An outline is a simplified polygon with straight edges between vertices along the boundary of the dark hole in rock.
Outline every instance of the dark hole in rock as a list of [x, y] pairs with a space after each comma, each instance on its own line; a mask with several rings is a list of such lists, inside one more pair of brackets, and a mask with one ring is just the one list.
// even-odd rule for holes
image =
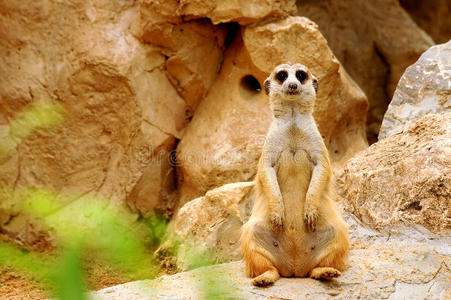
[[419, 201], [413, 201], [415, 202], [410, 203], [406, 209], [406, 210], [411, 209], [413, 209], [418, 210], [418, 211], [422, 209], [422, 207]]
[[238, 23], [234, 22], [230, 22], [230, 23], [225, 24], [225, 26], [227, 29], [227, 34], [224, 43], [225, 48], [229, 47], [237, 35], [240, 27]]
[[254, 76], [250, 75], [246, 75], [246, 76], [242, 78], [241, 82], [242, 86], [248, 90], [256, 92], [260, 92], [261, 90], [261, 86], [257, 79]]

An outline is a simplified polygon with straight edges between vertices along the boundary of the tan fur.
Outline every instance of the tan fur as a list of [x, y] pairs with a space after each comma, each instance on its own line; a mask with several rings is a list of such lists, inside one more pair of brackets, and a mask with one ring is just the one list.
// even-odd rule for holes
[[269, 96], [274, 118], [267, 135], [259, 163], [255, 181], [256, 191], [256, 198], [250, 220], [242, 227], [241, 244], [246, 266], [247, 275], [254, 278], [252, 284], [260, 286], [272, 284], [282, 276], [288, 277], [293, 276], [329, 280], [340, 275], [340, 271], [344, 270], [349, 247], [347, 227], [335, 207], [332, 173], [327, 150], [312, 115], [317, 86], [317, 80], [306, 67], [300, 64], [290, 65], [284, 64], [278, 66], [267, 79], [264, 86]]

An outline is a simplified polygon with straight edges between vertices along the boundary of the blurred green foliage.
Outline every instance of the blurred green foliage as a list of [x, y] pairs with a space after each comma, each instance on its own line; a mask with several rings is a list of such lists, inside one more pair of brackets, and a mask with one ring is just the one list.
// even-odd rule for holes
[[85, 292], [86, 283], [85, 285], [82, 269], [80, 254], [81, 252], [77, 245], [75, 245], [68, 248], [60, 259], [60, 261], [57, 265], [53, 280], [56, 289], [56, 293], [60, 299], [69, 300], [82, 300], [87, 299]]
[[[56, 240], [57, 248], [54, 253], [48, 254], [22, 249], [0, 240], [0, 265], [7, 266], [29, 273], [37, 280], [45, 282], [56, 297], [63, 300], [86, 299], [86, 282], [83, 267], [83, 257], [95, 253], [96, 257], [100, 257], [116, 268], [136, 279], [153, 278], [161, 271], [156, 260], [151, 254], [152, 249], [169, 239], [174, 246], [168, 255], [183, 258], [186, 270], [216, 263], [215, 256], [184, 241], [169, 233], [167, 221], [161, 217], [153, 216], [140, 222], [134, 222], [136, 217], [122, 207], [113, 205], [107, 200], [99, 197], [87, 196], [62, 195], [50, 190], [42, 189], [13, 189], [0, 184], [0, 202], [13, 201], [15, 213], [28, 214], [33, 220], [42, 224]], [[62, 105], [52, 102], [39, 102], [29, 106], [10, 122], [8, 132], [0, 136], [0, 167], [14, 149], [30, 135], [37, 130], [49, 130], [63, 123], [65, 115]], [[200, 293], [206, 299], [235, 298], [233, 288], [228, 279], [203, 269], [201, 273]]]
[[18, 270], [23, 272], [30, 273], [36, 280], [41, 281], [47, 281], [51, 278], [53, 263], [54, 263], [52, 258], [43, 254], [34, 252], [24, 249], [19, 248], [10, 244], [0, 241], [0, 265], [9, 266], [13, 267]]

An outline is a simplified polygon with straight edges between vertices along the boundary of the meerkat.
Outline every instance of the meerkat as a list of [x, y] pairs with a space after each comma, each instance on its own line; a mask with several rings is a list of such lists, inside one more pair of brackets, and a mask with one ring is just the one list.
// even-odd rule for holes
[[252, 213], [248, 222], [242, 226], [241, 246], [246, 266], [247, 275], [253, 278], [252, 283], [257, 286], [265, 286], [276, 282], [280, 277], [308, 277], [327, 280], [340, 276], [345, 266], [345, 260], [348, 254], [349, 242], [346, 223], [342, 219], [335, 206], [333, 181], [328, 152], [312, 115], [318, 85], [318, 81], [303, 64], [283, 64], [276, 67], [264, 83], [265, 91], [269, 96], [271, 109], [274, 117], [268, 132], [259, 162], [255, 181], [256, 197]]

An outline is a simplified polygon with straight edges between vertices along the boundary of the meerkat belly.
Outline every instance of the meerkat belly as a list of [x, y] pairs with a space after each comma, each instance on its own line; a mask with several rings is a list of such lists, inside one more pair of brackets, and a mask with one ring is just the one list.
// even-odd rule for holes
[[293, 150], [289, 147], [280, 154], [277, 172], [277, 177], [284, 205], [284, 231], [278, 236], [279, 249], [283, 254], [284, 260], [280, 261], [279, 268], [280, 273], [284, 276], [294, 276], [299, 264], [299, 254], [305, 252], [303, 249], [304, 238], [303, 234], [305, 231], [303, 218], [298, 217], [303, 215], [305, 198], [309, 185], [311, 177], [311, 168], [307, 153], [303, 150]]
[[279, 268], [283, 276], [306, 276], [313, 266], [312, 264], [321, 251], [333, 237], [334, 233], [332, 228], [324, 228], [311, 233], [306, 233], [303, 216], [305, 200], [311, 178], [313, 166], [307, 153], [303, 150], [299, 150], [293, 151], [288, 149], [281, 153], [277, 175], [284, 205], [285, 224], [283, 232], [277, 239], [279, 244], [278, 250], [284, 252], [284, 260], [280, 261]]
[[277, 171], [277, 177], [285, 209], [285, 222], [289, 229], [299, 230], [303, 229], [303, 221], [299, 216], [304, 210], [305, 197], [309, 186], [312, 172], [312, 167], [307, 153], [303, 150], [297, 150], [295, 151], [288, 149], [281, 153], [278, 170]]

